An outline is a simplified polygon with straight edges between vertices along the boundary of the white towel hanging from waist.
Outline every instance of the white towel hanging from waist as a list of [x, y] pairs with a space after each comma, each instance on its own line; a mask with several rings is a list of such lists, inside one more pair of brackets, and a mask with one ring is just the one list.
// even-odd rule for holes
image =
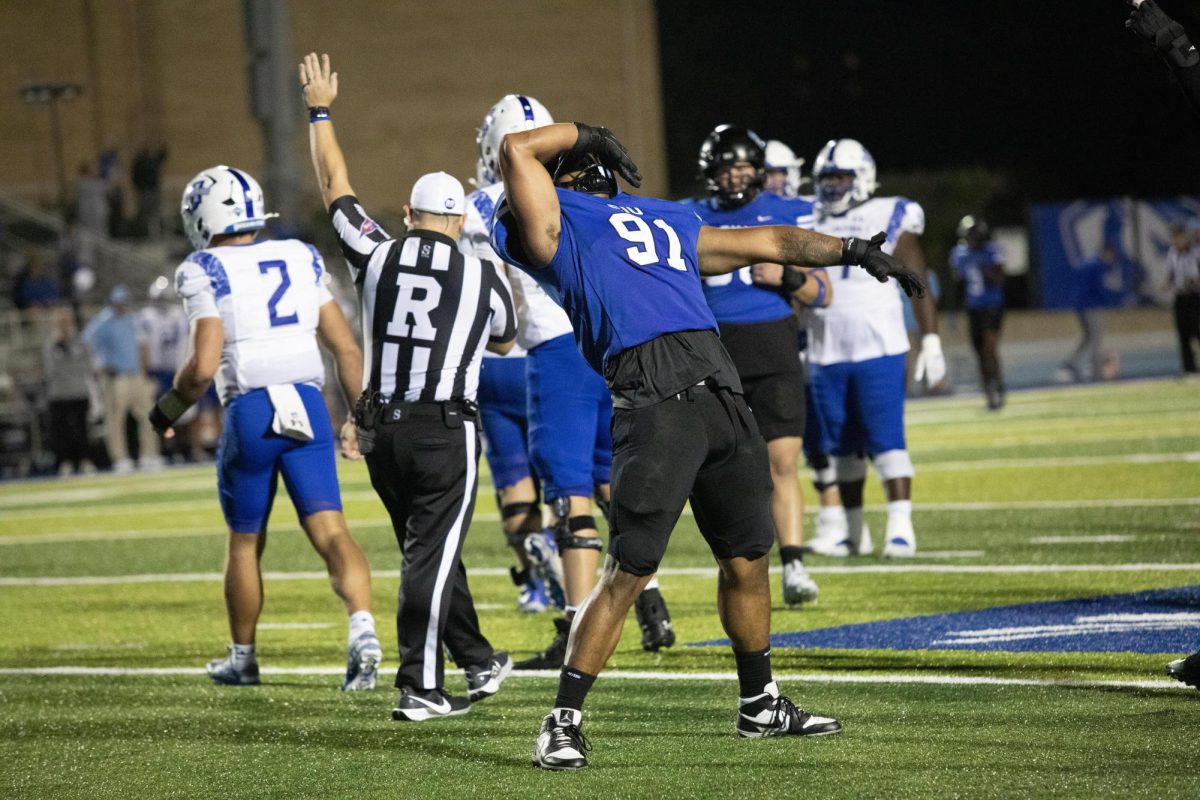
[[312, 427], [303, 401], [295, 385], [290, 384], [268, 386], [266, 389], [275, 412], [271, 428], [275, 433], [303, 442], [311, 441], [314, 437]]

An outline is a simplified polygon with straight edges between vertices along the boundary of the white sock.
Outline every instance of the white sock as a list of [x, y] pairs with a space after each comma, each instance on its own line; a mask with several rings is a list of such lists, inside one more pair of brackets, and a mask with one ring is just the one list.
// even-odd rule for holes
[[231, 646], [234, 663], [236, 667], [242, 668], [255, 661], [255, 644], [240, 644], [232, 643]]
[[863, 529], [863, 506], [852, 508], [846, 508], [845, 512], [847, 524], [847, 535], [851, 540], [856, 542], [861, 538]]
[[836, 524], [845, 525], [847, 516], [846, 511], [841, 505], [833, 505], [829, 506], [821, 506], [818, 511], [818, 521], [823, 524]]
[[375, 621], [373, 615], [368, 611], [358, 611], [350, 615], [349, 620], [349, 628], [348, 641], [352, 643], [362, 634], [368, 632], [375, 633]]
[[911, 519], [912, 505], [912, 500], [896, 500], [887, 502], [887, 512], [890, 517], [894, 515], [900, 515]]
[[659, 589], [659, 582], [656, 574], [647, 584], [644, 590], [655, 589]]
[[889, 541], [896, 537], [907, 539], [913, 539], [914, 535], [911, 519], [912, 504], [910, 500], [888, 501], [887, 506], [888, 517], [886, 537]]

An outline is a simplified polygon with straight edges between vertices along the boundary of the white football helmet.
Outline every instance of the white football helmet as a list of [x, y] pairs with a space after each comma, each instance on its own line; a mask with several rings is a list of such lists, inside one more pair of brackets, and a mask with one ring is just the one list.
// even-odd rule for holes
[[213, 235], [251, 231], [264, 228], [266, 219], [278, 215], [265, 213], [262, 189], [257, 181], [246, 172], [223, 165], [219, 165], [200, 172], [187, 183], [182, 197], [181, 210], [184, 230], [193, 248], [198, 250], [208, 247]]
[[[813, 178], [816, 185], [816, 205], [818, 213], [838, 215], [869, 199], [877, 189], [875, 160], [861, 143], [853, 139], [829, 140], [816, 156], [813, 169]], [[851, 174], [855, 177], [849, 189], [843, 189], [824, 180], [829, 176]]]
[[508, 134], [553, 124], [554, 120], [546, 108], [536, 99], [525, 95], [509, 94], [491, 107], [478, 131], [476, 140], [480, 153], [476, 171], [476, 185], [481, 188], [495, 184], [502, 179], [498, 164], [498, 153], [503, 138]]
[[766, 142], [765, 155], [765, 169], [769, 172], [780, 170], [786, 170], [786, 181], [784, 186], [783, 197], [794, 197], [798, 195], [802, 181], [801, 168], [805, 161], [801, 158], [797, 158], [793, 150], [783, 143], [777, 140], [770, 140]]

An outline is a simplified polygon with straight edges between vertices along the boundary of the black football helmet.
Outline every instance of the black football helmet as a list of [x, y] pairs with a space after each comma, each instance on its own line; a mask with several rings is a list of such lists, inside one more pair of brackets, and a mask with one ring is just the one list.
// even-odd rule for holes
[[[612, 198], [620, 191], [614, 172], [601, 163], [599, 157], [590, 153], [573, 153], [566, 151], [545, 164], [556, 185], [562, 188], [589, 194], [602, 193]], [[579, 173], [569, 180], [560, 181], [560, 176], [572, 173]]]
[[[699, 154], [699, 165], [708, 193], [716, 199], [719, 206], [726, 209], [737, 208], [754, 199], [762, 188], [765, 178], [765, 143], [756, 133], [747, 128], [723, 124], [714, 129], [703, 142]], [[736, 191], [728, 191], [721, 188], [717, 179], [721, 170], [740, 162], [749, 163], [756, 171], [755, 176], [745, 185]]]

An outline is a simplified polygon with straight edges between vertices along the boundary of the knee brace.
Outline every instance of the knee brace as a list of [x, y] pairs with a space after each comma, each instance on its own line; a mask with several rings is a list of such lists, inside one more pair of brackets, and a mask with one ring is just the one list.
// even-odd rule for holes
[[500, 507], [502, 526], [505, 530], [506, 542], [511, 546], [518, 546], [531, 531], [527, 530], [509, 531], [509, 520], [515, 517], [533, 515], [536, 522], [540, 527], [540, 515], [537, 502], [515, 502], [501, 505], [498, 496], [497, 503]]
[[821, 466], [814, 465], [812, 469], [812, 480], [814, 487], [818, 492], [822, 492], [836, 485], [837, 481], [837, 477], [836, 470], [829, 458], [825, 457]]
[[837, 483], [855, 483], [865, 480], [866, 474], [866, 461], [862, 456], [853, 455], [849, 456], [832, 456]]
[[883, 452], [875, 456], [873, 463], [882, 481], [887, 481], [902, 478], [912, 478], [915, 472], [908, 450], [897, 449]]
[[556, 540], [560, 554], [572, 549], [591, 549], [599, 552], [603, 550], [603, 542], [599, 536], [578, 536], [578, 530], [596, 530], [596, 520], [590, 514], [570, 517], [561, 517], [555, 527]]

